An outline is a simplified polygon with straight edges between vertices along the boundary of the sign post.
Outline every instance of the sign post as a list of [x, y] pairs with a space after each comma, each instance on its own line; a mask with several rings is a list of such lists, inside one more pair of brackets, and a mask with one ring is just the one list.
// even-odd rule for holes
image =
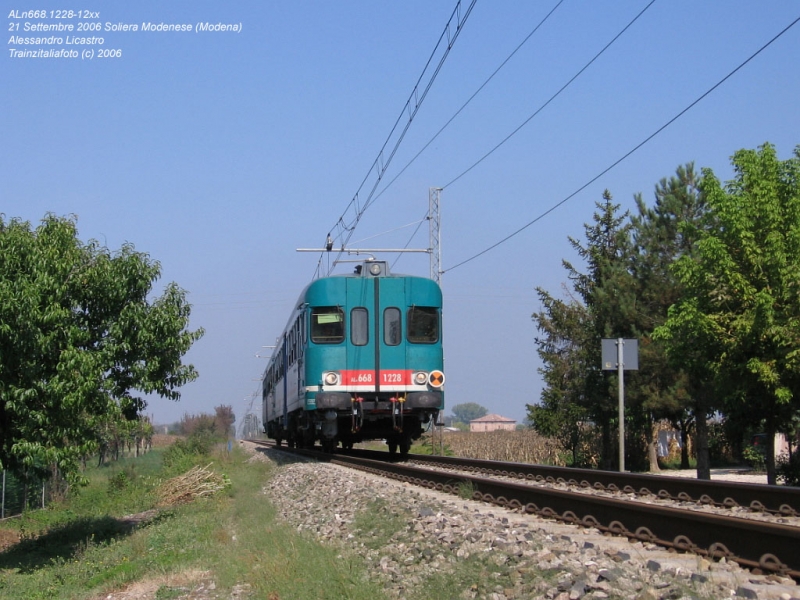
[[624, 370], [638, 370], [638, 339], [607, 339], [603, 338], [601, 342], [602, 370], [617, 370], [619, 383], [618, 404], [619, 438], [619, 472], [625, 472], [624, 443]]

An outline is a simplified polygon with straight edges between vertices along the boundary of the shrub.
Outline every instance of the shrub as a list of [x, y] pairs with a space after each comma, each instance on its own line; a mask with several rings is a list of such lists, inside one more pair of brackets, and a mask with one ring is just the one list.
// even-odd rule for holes
[[764, 448], [761, 446], [747, 446], [743, 452], [743, 458], [755, 471], [766, 471], [766, 457]]
[[109, 493], [117, 492], [122, 491], [128, 487], [130, 483], [130, 480], [127, 473], [124, 470], [117, 473], [109, 478], [108, 485]]
[[195, 466], [202, 460], [209, 455], [217, 439], [212, 435], [207, 432], [198, 432], [185, 439], [179, 439], [166, 449], [163, 456], [163, 464], [166, 470], [172, 473], [182, 473]]
[[800, 451], [797, 451], [790, 457], [784, 454], [777, 458], [777, 480], [788, 486], [800, 487]]
[[109, 477], [108, 482], [108, 489], [109, 493], [122, 492], [134, 484], [138, 478], [134, 464], [130, 463], [117, 473]]

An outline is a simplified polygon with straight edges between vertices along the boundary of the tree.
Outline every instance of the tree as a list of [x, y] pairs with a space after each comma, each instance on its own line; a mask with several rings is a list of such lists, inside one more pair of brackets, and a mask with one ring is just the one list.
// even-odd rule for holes
[[594, 366], [588, 362], [595, 358], [594, 354], [586, 351], [591, 347], [591, 329], [588, 325], [590, 315], [581, 303], [573, 299], [567, 302], [554, 298], [543, 289], [536, 288], [544, 309], [533, 316], [541, 337], [536, 337], [537, 351], [544, 365], [539, 371], [543, 377], [545, 385], [538, 405], [526, 404], [528, 419], [535, 430], [544, 436], [557, 438], [572, 455], [572, 466], [588, 466], [591, 457], [581, 456], [581, 448], [585, 435], [585, 423], [590, 419], [583, 396], [585, 392], [585, 373], [590, 372]]
[[656, 423], [662, 419], [668, 419], [681, 430], [683, 442], [681, 449], [682, 468], [689, 468], [687, 447], [689, 428], [695, 417], [688, 410], [695, 412], [694, 399], [689, 393], [690, 382], [678, 363], [669, 360], [663, 342], [653, 339], [652, 331], [665, 322], [669, 307], [681, 297], [681, 286], [670, 267], [679, 256], [691, 256], [706, 215], [706, 208], [699, 191], [699, 179], [691, 162], [678, 168], [675, 175], [668, 180], [664, 178], [655, 187], [655, 204], [651, 207], [646, 206], [640, 193], [635, 196], [639, 214], [632, 218], [634, 251], [631, 255], [631, 269], [637, 288], [637, 329], [640, 335], [639, 356], [639, 370], [635, 375], [635, 386], [630, 387], [629, 399], [638, 403], [651, 422], [648, 451], [651, 472], [658, 469]]
[[78, 239], [75, 219], [47, 215], [36, 229], [16, 218], [6, 222], [0, 217], [0, 466], [24, 477], [47, 477], [53, 464], [65, 475], [76, 481], [80, 459], [98, 450], [98, 433], [109, 418], [134, 420], [147, 403], [139, 394], [153, 393], [177, 401], [180, 397], [179, 387], [198, 377], [193, 365], [182, 365], [181, 358], [204, 331], [187, 329], [190, 311], [184, 292], [174, 282], [167, 285], [161, 295], [149, 300], [160, 274], [160, 264], [127, 244], [114, 253], [92, 241], [84, 244]]
[[231, 436], [235, 435], [235, 430], [232, 428], [235, 421], [235, 415], [231, 405], [220, 405], [215, 407], [215, 417], [216, 429], [219, 435], [223, 437]]
[[582, 363], [581, 393], [578, 397], [591, 420], [600, 426], [602, 438], [602, 467], [611, 469], [615, 458], [613, 450], [612, 423], [617, 417], [616, 375], [604, 375], [601, 366], [601, 338], [634, 338], [636, 307], [635, 288], [629, 268], [631, 224], [625, 222], [629, 213], [619, 214], [620, 204], [614, 204], [610, 191], [604, 190], [602, 203], [598, 202], [593, 217], [594, 224], [584, 224], [586, 244], [569, 237], [571, 244], [586, 263], [587, 272], [581, 273], [567, 261], [563, 262], [574, 288], [586, 311], [585, 330], [580, 336]]
[[467, 424], [471, 421], [487, 415], [488, 411], [485, 407], [473, 402], [468, 402], [454, 405], [451, 410], [457, 421]]
[[695, 257], [683, 256], [676, 262], [675, 273], [684, 287], [682, 298], [670, 309], [667, 321], [657, 332], [674, 356], [680, 356], [703, 382], [726, 402], [728, 410], [761, 415], [768, 441], [767, 456], [768, 483], [775, 484], [774, 433], [787, 425], [798, 409], [798, 384], [800, 380], [800, 202], [800, 147], [795, 148], [794, 157], [783, 162], [778, 159], [773, 145], [765, 144], [756, 150], [740, 150], [731, 158], [736, 177], [723, 187], [710, 169], [704, 169], [700, 188], [713, 219], [712, 226], [701, 232]]

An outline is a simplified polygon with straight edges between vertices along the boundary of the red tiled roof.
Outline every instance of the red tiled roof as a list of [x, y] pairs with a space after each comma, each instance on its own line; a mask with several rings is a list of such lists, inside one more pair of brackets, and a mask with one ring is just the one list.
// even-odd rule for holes
[[500, 415], [494, 414], [489, 414], [485, 416], [477, 419], [471, 420], [470, 423], [483, 422], [497, 422], [513, 423], [517, 422], [513, 419], [507, 418]]

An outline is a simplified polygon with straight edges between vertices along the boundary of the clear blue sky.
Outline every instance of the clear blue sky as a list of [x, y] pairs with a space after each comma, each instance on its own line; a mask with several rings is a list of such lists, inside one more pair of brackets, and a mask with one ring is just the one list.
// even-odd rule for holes
[[[200, 379], [185, 387], [179, 404], [153, 397], [147, 410], [161, 424], [229, 403], [240, 418], [250, 407], [259, 415], [258, 382], [269, 346], [282, 329], [297, 294], [315, 273], [317, 255], [294, 252], [299, 247], [318, 247], [362, 183], [404, 105], [455, 6], [455, 0], [224, 2], [220, 1], [116, 2], [105, 0], [75, 7], [101, 13], [87, 22], [138, 24], [139, 32], [25, 33], [23, 23], [57, 23], [57, 19], [6, 19], [6, 29], [20, 22], [20, 31], [6, 36], [100, 35], [103, 44], [42, 47], [121, 50], [121, 57], [104, 59], [11, 58], [9, 48], [39, 48], [10, 41], [0, 61], [0, 213], [37, 222], [48, 212], [77, 215], [81, 239], [95, 238], [114, 250], [127, 240], [163, 264], [162, 285], [173, 280], [189, 292], [193, 325], [207, 331], [185, 359], [199, 369]], [[689, 160], [729, 180], [732, 152], [771, 141], [785, 159], [800, 142], [800, 23], [644, 147], [518, 236], [481, 257], [448, 271], [554, 206], [648, 137], [800, 16], [797, 1], [658, 0], [590, 67], [511, 139], [463, 177], [447, 185], [529, 118], [647, 5], [646, 0], [609, 2], [566, 0], [439, 137], [368, 209], [351, 240], [351, 246], [392, 247], [406, 245], [414, 227], [371, 238], [424, 217], [430, 187], [442, 185], [442, 253], [448, 405], [476, 401], [492, 411], [521, 421], [542, 390], [531, 314], [538, 309], [537, 285], [557, 295], [566, 279], [561, 259], [576, 260], [566, 237], [580, 238], [605, 188], [627, 210], [639, 191], [651, 203], [655, 184]], [[551, 10], [557, 1], [478, 1], [383, 179], [390, 182]], [[142, 22], [193, 25], [201, 22], [241, 24], [242, 32], [142, 32]], [[428, 275], [427, 255], [405, 255], [394, 267], [395, 272]], [[19, 0], [3, 10], [64, 9], [64, 2]], [[426, 224], [410, 247], [428, 246]]]

